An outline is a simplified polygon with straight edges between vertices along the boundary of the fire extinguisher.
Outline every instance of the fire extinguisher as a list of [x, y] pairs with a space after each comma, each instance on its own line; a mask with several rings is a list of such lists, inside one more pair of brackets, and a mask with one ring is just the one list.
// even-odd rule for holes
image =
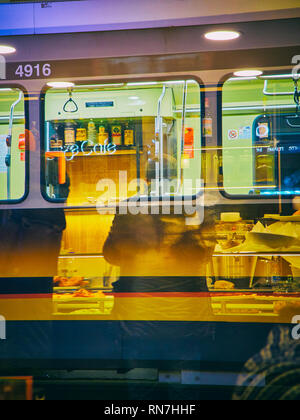
[[21, 153], [20, 154], [20, 160], [25, 162], [25, 158], [26, 144], [25, 133], [23, 133], [19, 135], [19, 138], [18, 147]]
[[184, 154], [185, 158], [189, 159], [193, 159], [195, 155], [194, 152], [194, 129], [189, 127], [186, 127], [185, 129], [184, 142]]

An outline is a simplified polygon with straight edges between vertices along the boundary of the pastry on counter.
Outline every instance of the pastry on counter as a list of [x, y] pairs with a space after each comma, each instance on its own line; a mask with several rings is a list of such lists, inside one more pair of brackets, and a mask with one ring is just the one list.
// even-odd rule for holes
[[214, 288], [217, 289], [229, 290], [233, 290], [235, 287], [234, 283], [226, 281], [216, 281], [214, 284]]
[[82, 287], [88, 284], [88, 281], [86, 281], [85, 282], [84, 277], [70, 277], [72, 278], [64, 277], [60, 277], [58, 276], [54, 278], [54, 283], [56, 286], [57, 287], [74, 287], [78, 286]]
[[106, 296], [103, 292], [99, 291], [95, 292], [84, 289], [80, 289], [72, 293], [54, 294], [54, 299], [60, 299], [62, 300], [68, 298], [66, 299], [75, 298], [105, 298]]

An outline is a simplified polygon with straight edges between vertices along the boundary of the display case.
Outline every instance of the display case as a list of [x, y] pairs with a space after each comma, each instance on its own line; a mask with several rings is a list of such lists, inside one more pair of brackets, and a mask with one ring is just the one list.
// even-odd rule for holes
[[252, 78], [244, 78], [234, 77], [227, 80], [223, 87], [223, 105], [222, 160], [223, 182], [224, 192], [231, 197], [256, 198], [272, 198], [280, 196], [287, 198], [299, 193], [299, 171], [297, 162], [299, 155], [300, 114], [295, 98], [297, 80], [293, 80], [293, 74], [268, 74]]
[[300, 154], [300, 116], [285, 112], [281, 112], [275, 114], [259, 116], [254, 122], [253, 128], [255, 143], [255, 177], [257, 186], [262, 185], [266, 186], [261, 194], [268, 195], [278, 195], [289, 196], [300, 193], [299, 152]]
[[[66, 318], [80, 316], [102, 317], [109, 320], [114, 306], [114, 299], [111, 294], [113, 282], [119, 279], [120, 272], [119, 267], [110, 265], [103, 257], [103, 248], [110, 231], [118, 206], [132, 198], [138, 200], [160, 199], [171, 196], [182, 197], [184, 180], [192, 180], [193, 184], [188, 194], [197, 193], [201, 171], [202, 132], [201, 127], [201, 97], [199, 84], [192, 80], [133, 82], [129, 83], [77, 85], [69, 89], [49, 89], [45, 94], [44, 142], [44, 179], [43, 194], [48, 201], [63, 203], [67, 226], [63, 235], [58, 267], [58, 275], [54, 281], [53, 313], [55, 317]], [[165, 190], [165, 180], [170, 183], [170, 191]]]
[[[104, 179], [110, 179], [117, 187], [117, 195], [121, 200], [128, 197], [120, 197], [120, 191], [131, 185], [131, 195], [139, 193], [145, 194], [145, 184], [149, 162], [156, 162], [157, 166], [153, 177], [159, 182], [166, 176], [177, 181], [176, 194], [181, 195], [181, 181], [186, 177], [199, 178], [201, 165], [200, 86], [195, 81], [127, 83], [107, 85], [94, 85], [76, 86], [71, 89], [49, 89], [45, 97], [45, 124], [44, 128], [45, 176], [44, 196], [51, 201], [66, 201], [71, 206], [80, 206], [95, 205], [97, 200], [97, 183]], [[126, 172], [126, 185], [120, 185], [120, 172]], [[68, 184], [68, 190], [64, 189], [64, 184]], [[157, 195], [161, 196], [161, 191], [157, 191]]]

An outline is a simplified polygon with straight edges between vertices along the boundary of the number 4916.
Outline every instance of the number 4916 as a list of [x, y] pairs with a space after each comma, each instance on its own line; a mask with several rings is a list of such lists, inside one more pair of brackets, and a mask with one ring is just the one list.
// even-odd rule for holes
[[19, 65], [15, 73], [15, 75], [19, 76], [21, 78], [42, 77], [40, 76], [49, 77], [51, 74], [51, 65], [49, 64], [39, 65], [41, 64], [34, 65], [34, 66], [30, 64], [25, 64], [27, 65]]

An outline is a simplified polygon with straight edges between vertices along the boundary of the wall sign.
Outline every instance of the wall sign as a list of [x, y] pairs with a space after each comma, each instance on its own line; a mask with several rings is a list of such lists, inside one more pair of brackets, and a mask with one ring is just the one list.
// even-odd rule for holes
[[92, 146], [88, 141], [84, 141], [80, 146], [76, 144], [63, 147], [61, 150], [65, 155], [66, 160], [69, 161], [73, 160], [76, 156], [80, 154], [85, 156], [89, 156], [93, 154], [96, 155], [111, 155], [115, 154], [117, 150], [117, 146], [106, 141], [104, 145], [97, 144]]

